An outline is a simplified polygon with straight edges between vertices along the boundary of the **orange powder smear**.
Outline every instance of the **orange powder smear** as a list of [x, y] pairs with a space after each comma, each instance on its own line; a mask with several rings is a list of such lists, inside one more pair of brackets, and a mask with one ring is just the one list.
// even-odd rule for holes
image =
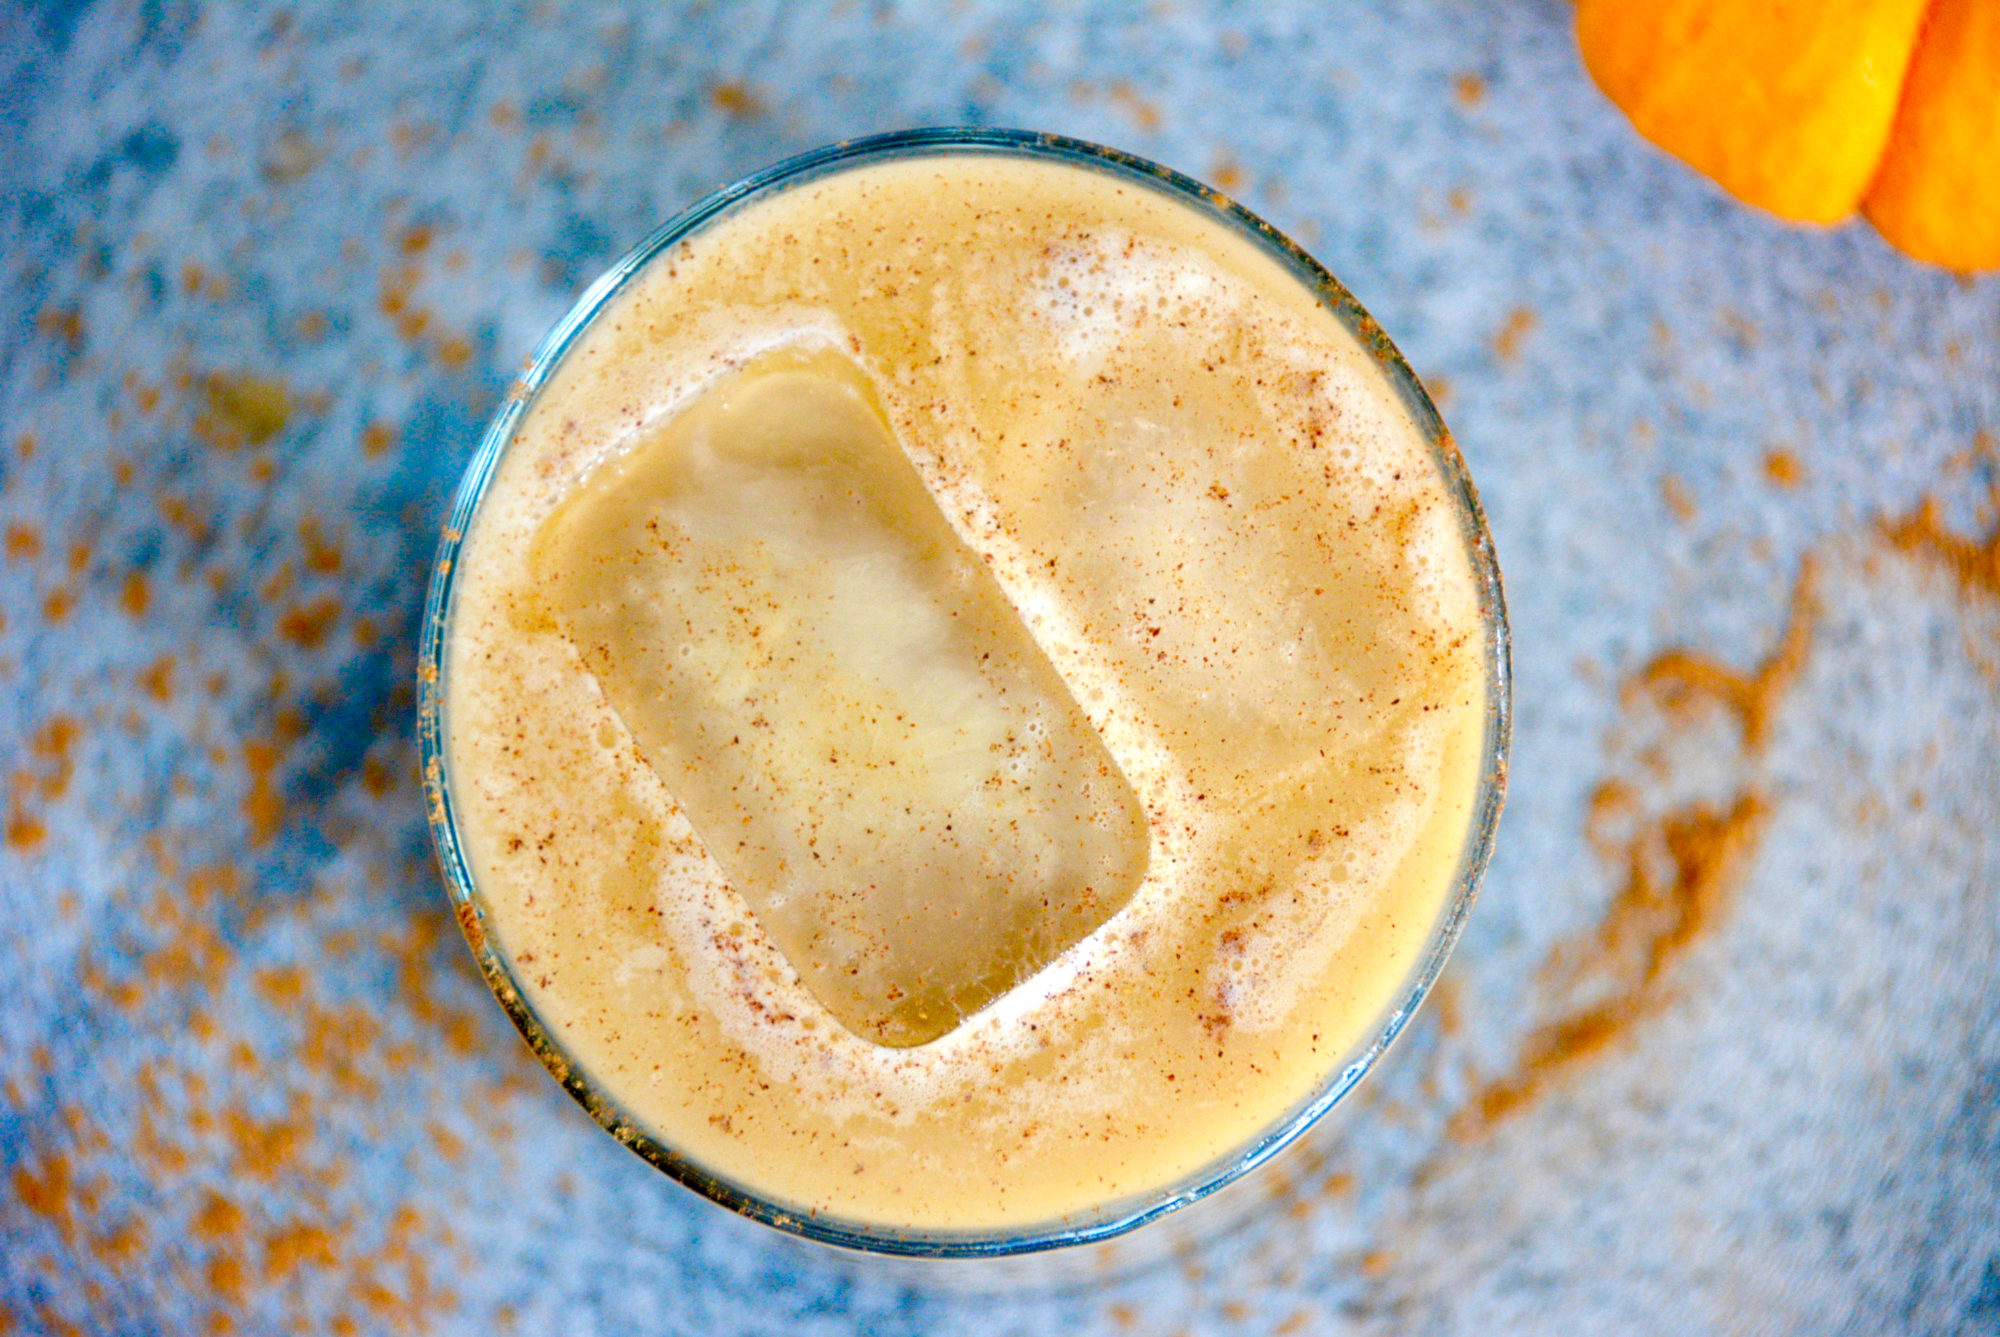
[[151, 593], [145, 575], [138, 571], [132, 571], [126, 576], [121, 589], [119, 603], [125, 612], [134, 617], [142, 617], [150, 606]]
[[11, 1179], [15, 1199], [28, 1210], [53, 1222], [66, 1243], [74, 1238], [75, 1224], [72, 1214], [72, 1191], [71, 1168], [68, 1156], [58, 1153], [43, 1158], [39, 1175], [24, 1165], [16, 1168]]
[[1773, 448], [1765, 453], [1762, 464], [1764, 474], [1768, 480], [1780, 487], [1789, 490], [1797, 488], [1805, 481], [1805, 469], [1795, 452], [1781, 448]]
[[[1611, 779], [1592, 792], [1585, 838], [1602, 853], [1622, 858], [1625, 881], [1596, 928], [1553, 949], [1542, 970], [1560, 969], [1572, 985], [1595, 986], [1593, 996], [1529, 1034], [1513, 1072], [1482, 1086], [1452, 1120], [1449, 1131], [1460, 1140], [1475, 1138], [1538, 1100], [1574, 1070], [1616, 1048], [1640, 1022], [1671, 1000], [1669, 981], [1675, 963], [1725, 918], [1733, 892], [1768, 823], [1770, 804], [1748, 783], [1725, 806], [1696, 800], [1643, 823], [1621, 848], [1603, 833], [1611, 820], [1637, 811], [1641, 797], [1630, 784]], [[1794, 584], [1786, 624], [1772, 653], [1747, 674], [1689, 650], [1672, 650], [1655, 658], [1628, 682], [1625, 697], [1645, 694], [1675, 715], [1685, 716], [1702, 702], [1719, 706], [1738, 718], [1745, 760], [1762, 755], [1773, 717], [1809, 654], [1817, 608], [1818, 562], [1808, 553]]]
[[1534, 313], [1526, 307], [1516, 307], [1510, 312], [1505, 323], [1492, 340], [1493, 351], [1500, 361], [1511, 364], [1518, 361], [1526, 341], [1536, 327], [1537, 319]]
[[172, 679], [175, 663], [174, 656], [166, 655], [154, 661], [139, 673], [137, 681], [146, 694], [155, 701], [164, 702], [172, 696]]
[[1109, 92], [1110, 100], [1129, 115], [1136, 127], [1143, 132], [1152, 133], [1160, 128], [1163, 118], [1157, 105], [1143, 98], [1129, 81], [1121, 80], [1113, 84]]
[[27, 753], [32, 765], [14, 770], [10, 781], [5, 839], [9, 846], [24, 851], [39, 847], [47, 837], [47, 827], [36, 807], [56, 802], [66, 794], [75, 772], [74, 747], [82, 732], [81, 723], [73, 716], [59, 714], [49, 717], [29, 740]]
[[1670, 709], [1684, 711], [1701, 701], [1717, 701], [1735, 714], [1741, 723], [1746, 747], [1756, 753], [1766, 743], [1773, 713], [1801, 669], [1810, 647], [1817, 581], [1817, 561], [1810, 554], [1802, 562], [1784, 632], [1776, 650], [1754, 672], [1743, 673], [1702, 654], [1676, 649], [1662, 654], [1645, 667], [1627, 689], [1651, 692]]
[[31, 560], [39, 556], [42, 550], [42, 540], [38, 530], [21, 522], [8, 525], [4, 543], [6, 557], [10, 560], [26, 559]]
[[[1768, 804], [1759, 796], [1745, 793], [1727, 811], [1702, 803], [1669, 814], [1631, 843], [1626, 882], [1599, 926], [1583, 945], [1588, 963], [1619, 982], [1613, 996], [1537, 1029], [1528, 1040], [1515, 1073], [1485, 1087], [1453, 1121], [1452, 1132], [1461, 1137], [1477, 1134], [1537, 1099], [1569, 1070], [1611, 1049], [1639, 1021], [1657, 1009], [1669, 997], [1661, 983], [1672, 964], [1722, 917], [1743, 864], [1754, 850], [1769, 814]], [[1662, 879], [1652, 868], [1662, 849], [1672, 872]]]
[[[1, 1188], [72, 1247], [121, 1272], [164, 1272], [178, 1289], [208, 1297], [207, 1331], [430, 1331], [460, 1303], [439, 1275], [471, 1261], [450, 1230], [404, 1203], [343, 1203], [337, 1196], [349, 1174], [347, 1155], [325, 1135], [336, 1109], [377, 1111], [383, 1067], [426, 1067], [436, 1047], [423, 1040], [384, 1045], [381, 1001], [330, 1002], [319, 996], [317, 974], [293, 963], [250, 971], [217, 929], [225, 897], [242, 913], [255, 910], [238, 871], [227, 864], [182, 871], [167, 835], [145, 842], [161, 880], [131, 918], [149, 934], [147, 946], [121, 965], [82, 962], [82, 987], [128, 1012], [162, 996], [223, 997], [239, 975], [271, 1016], [301, 1018], [306, 1038], [276, 1067], [261, 1060], [247, 1033], [232, 1034], [210, 1019], [188, 1028], [213, 1056], [248, 1055], [255, 1071], [241, 1078], [221, 1067], [223, 1091], [212, 1093], [203, 1071], [165, 1055], [138, 1063], [124, 1127], [100, 1126], [104, 1112], [79, 1104], [56, 1110], [54, 1123], [64, 1145], [33, 1150]], [[103, 1167], [128, 1167], [161, 1188], [195, 1176], [182, 1198], [186, 1215], [151, 1237], [146, 1221], [123, 1213], [111, 1221], [93, 1220], [113, 1197]], [[32, 1317], [31, 1331], [94, 1331], [105, 1297], [58, 1252], [44, 1264], [64, 1301]], [[381, 944], [386, 952], [436, 975], [444, 916], [435, 914]], [[432, 1146], [463, 1156], [465, 1142], [439, 1119], [455, 1088], [436, 1112], [389, 1110], [389, 1118], [412, 1113]], [[483, 1139], [505, 1136], [490, 1083], [466, 1105]], [[75, 730], [44, 727], [37, 746], [42, 753], [66, 753]], [[461, 1022], [454, 1010], [427, 993], [418, 1012], [454, 1028]], [[280, 1184], [286, 1209], [274, 1220], [257, 1209]], [[252, 1090], [283, 1097], [275, 1109], [243, 1099]], [[30, 1057], [44, 1072], [56, 1068], [56, 1056], [41, 1047]], [[154, 1210], [173, 1211], [171, 1192]], [[222, 1025], [243, 1024], [225, 1010]]]
[[201, 1209], [197, 1211], [190, 1228], [196, 1238], [210, 1240], [238, 1237], [244, 1232], [246, 1222], [245, 1213], [237, 1204], [212, 1191], [205, 1196]]
[[710, 102], [717, 109], [734, 118], [754, 117], [764, 111], [762, 100], [745, 84], [736, 80], [715, 85], [710, 92]]
[[266, 1284], [277, 1285], [301, 1270], [314, 1269], [330, 1271], [339, 1266], [339, 1236], [324, 1227], [307, 1223], [298, 1223], [276, 1230], [266, 1238], [263, 1276]]
[[330, 596], [321, 597], [289, 608], [282, 616], [279, 623], [279, 632], [285, 639], [305, 650], [316, 649], [325, 643], [341, 611], [338, 602]]
[[329, 542], [321, 525], [316, 518], [309, 516], [300, 523], [299, 535], [305, 556], [305, 564], [308, 570], [320, 574], [333, 574], [338, 572], [343, 564], [343, 556], [340, 550]]
[[1935, 497], [1927, 497], [1912, 513], [1881, 523], [1881, 533], [1898, 551], [1940, 565], [1951, 574], [1963, 593], [1982, 592], [1991, 597], [2000, 597], [2000, 459], [2000, 450], [1991, 436], [1982, 433], [1974, 444], [1974, 456], [1984, 456], [1996, 469], [1996, 478], [1989, 484], [1991, 503], [1996, 514], [1991, 531], [1982, 539], [1967, 538], [1952, 531], [1943, 522], [1941, 508]]
[[253, 741], [243, 744], [243, 761], [251, 782], [243, 802], [243, 813], [250, 826], [253, 845], [266, 843], [279, 831], [283, 818], [283, 804], [272, 782], [272, 777], [277, 764], [277, 748], [269, 742]]

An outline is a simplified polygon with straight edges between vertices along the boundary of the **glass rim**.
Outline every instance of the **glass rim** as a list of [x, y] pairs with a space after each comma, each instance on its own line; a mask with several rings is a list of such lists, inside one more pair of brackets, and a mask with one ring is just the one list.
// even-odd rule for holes
[[[1371, 1070], [1405, 1027], [1435, 984], [1468, 916], [1490, 856], [1506, 790], [1511, 729], [1511, 649], [1502, 583], [1486, 519], [1463, 458], [1420, 380], [1382, 329], [1333, 275], [1277, 229], [1223, 194], [1183, 174], [1140, 157], [1078, 139], [1021, 130], [943, 127], [912, 130], [846, 141], [788, 159], [714, 192], [654, 230], [590, 285], [541, 342], [482, 436], [449, 509], [430, 580], [419, 643], [417, 730], [429, 829], [448, 895], [486, 982], [538, 1059], [600, 1126], [672, 1180], [735, 1213], [797, 1237], [864, 1253], [910, 1258], [1009, 1257], [1111, 1240], [1202, 1200], [1264, 1165], [1332, 1110]], [[864, 164], [897, 158], [964, 154], [1033, 157], [1108, 174], [1173, 197], [1255, 242], [1307, 286], [1371, 356], [1421, 433], [1456, 508], [1475, 582], [1484, 637], [1486, 706], [1478, 788], [1452, 891], [1414, 966], [1385, 1016], [1312, 1093], [1249, 1143], [1153, 1192], [1107, 1204], [1094, 1215], [1019, 1227], [967, 1231], [900, 1229], [785, 1207], [714, 1173], [657, 1137], [594, 1082], [540, 1017], [484, 930], [485, 912], [454, 821], [445, 720], [448, 644], [459, 550], [501, 458], [529, 407], [593, 321], [653, 259], [750, 200]]]

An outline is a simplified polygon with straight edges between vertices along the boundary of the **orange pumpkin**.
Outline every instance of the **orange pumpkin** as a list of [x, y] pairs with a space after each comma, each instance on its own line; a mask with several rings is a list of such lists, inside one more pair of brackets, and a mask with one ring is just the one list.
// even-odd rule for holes
[[1861, 209], [1890, 243], [1918, 258], [1962, 270], [2000, 267], [2000, 0], [1579, 0], [1576, 19], [1584, 63], [1598, 84], [1641, 133], [1745, 201], [1788, 219], [1831, 224]]

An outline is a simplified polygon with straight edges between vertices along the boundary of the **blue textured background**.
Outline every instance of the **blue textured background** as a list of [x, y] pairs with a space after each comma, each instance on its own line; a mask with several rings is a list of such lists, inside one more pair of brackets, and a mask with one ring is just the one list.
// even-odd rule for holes
[[[2000, 414], [2000, 281], [1965, 281], [1898, 257], [1863, 227], [1792, 229], [1735, 205], [1643, 144], [1581, 73], [1561, 0], [1037, 7], [1002, 3], [785, 5], [0, 3], [0, 761], [7, 779], [0, 913], [0, 1332], [905, 1333], [2000, 1332], [2000, 589], [1937, 543], [1887, 537], [1928, 496], [1949, 534], [1990, 534]], [[1518, 710], [1512, 796], [1491, 875], [1441, 995], [1343, 1130], [1295, 1160], [1282, 1195], [1252, 1224], [1155, 1272], [1097, 1290], [976, 1301], [848, 1280], [684, 1195], [601, 1134], [536, 1067], [478, 981], [436, 884], [413, 773], [411, 646], [446, 498], [505, 382], [584, 282], [657, 223], [708, 191], [790, 153], [863, 133], [934, 123], [1027, 125], [1116, 144], [1217, 182], [1296, 237], [1342, 277], [1433, 385], [1483, 491], [1513, 604]], [[1507, 1118], [1467, 1131], [1467, 1110], [1517, 1068], [1540, 1028], [1589, 1006], [1591, 935], [1671, 822], [1754, 794], [1769, 814], [1613, 1045], [1558, 1072]], [[1749, 671], [1778, 643], [1796, 572], [1817, 567], [1812, 642], [1759, 742], [1712, 697], [1645, 685], [1643, 666], [1677, 646]]]

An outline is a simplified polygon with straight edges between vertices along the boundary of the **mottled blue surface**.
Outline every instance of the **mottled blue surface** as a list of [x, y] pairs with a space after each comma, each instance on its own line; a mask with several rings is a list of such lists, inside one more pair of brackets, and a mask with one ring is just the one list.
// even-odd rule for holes
[[[1218, 5], [785, 5], [0, 3], [0, 760], [9, 772], [0, 907], [0, 1332], [156, 1332], [773, 1333], [2000, 1332], [2000, 596], [1881, 531], [1933, 495], [1953, 533], [1988, 533], [2000, 415], [2000, 281], [1964, 281], [1897, 256], [1864, 227], [1794, 229], [1737, 206], [1642, 143], [1581, 74], [1560, 0]], [[481, 986], [436, 885], [413, 774], [411, 647], [444, 504], [505, 382], [584, 283], [659, 221], [726, 181], [835, 138], [938, 122], [1033, 126], [1112, 143], [1220, 183], [1304, 243], [1350, 286], [1435, 387], [1481, 487], [1511, 594], [1517, 677], [1514, 783], [1495, 861], [1444, 992], [1348, 1125], [1293, 1165], [1289, 1192], [1253, 1223], [1157, 1272], [1095, 1290], [974, 1300], [846, 1277], [689, 1198], [602, 1135], [535, 1066]], [[1446, 1126], [1582, 997], [1565, 972], [1625, 881], [1621, 831], [1750, 795], [1769, 805], [1716, 912], [1618, 1043], [1475, 1136]], [[1712, 704], [1677, 714], [1632, 676], [1672, 646], [1752, 669], [1775, 645], [1805, 556], [1818, 561], [1816, 635], [1760, 746]], [[1636, 796], [1592, 837], [1590, 798], [1609, 780]]]

